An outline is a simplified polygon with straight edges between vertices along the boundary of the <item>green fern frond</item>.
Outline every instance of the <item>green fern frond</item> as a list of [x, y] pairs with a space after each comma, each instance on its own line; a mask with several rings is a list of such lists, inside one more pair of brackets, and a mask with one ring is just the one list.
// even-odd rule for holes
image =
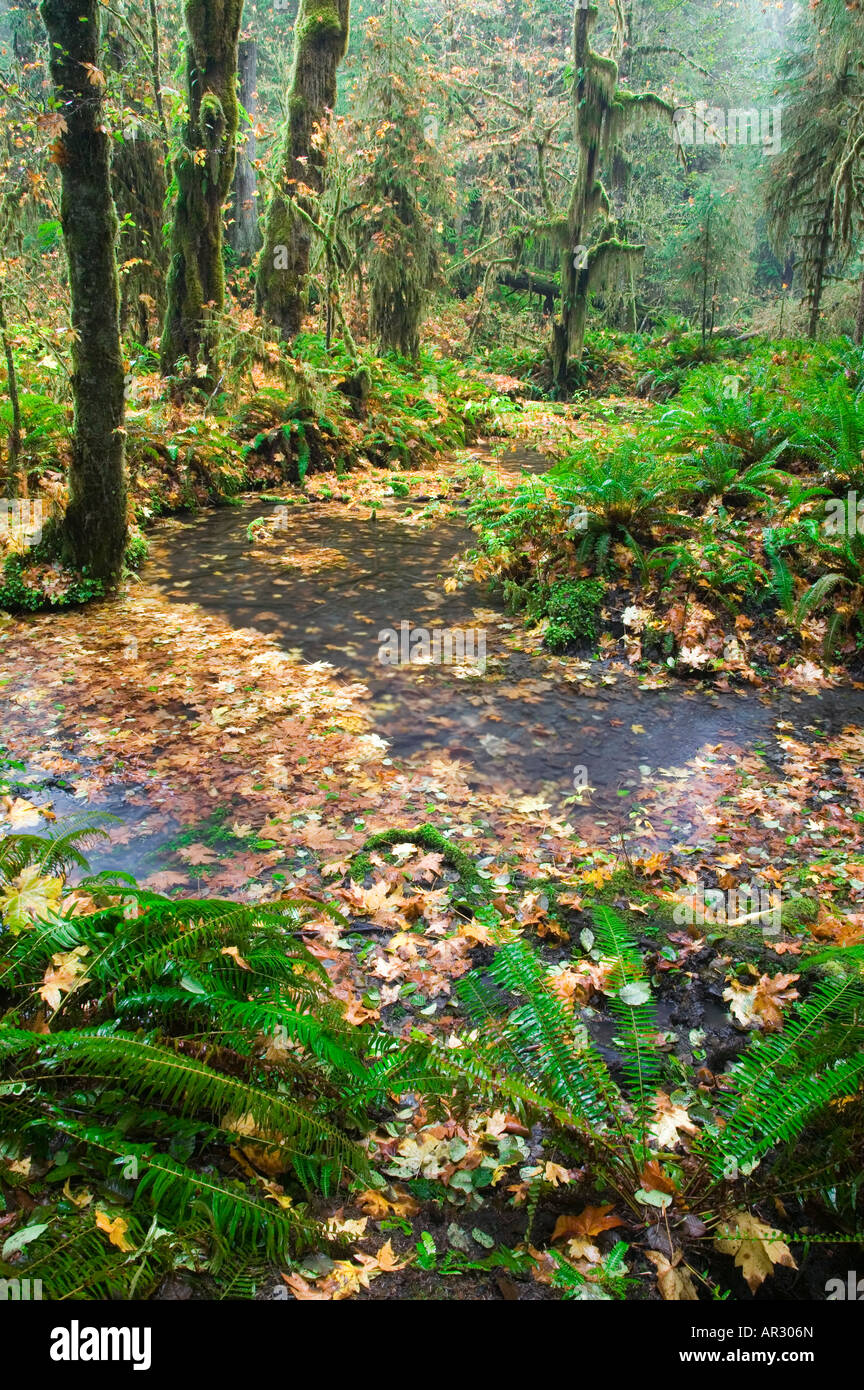
[[235, 1034], [253, 1044], [261, 1037], [281, 1037], [302, 1047], [326, 1066], [350, 1076], [365, 1078], [366, 1070], [357, 1053], [339, 1042], [335, 1034], [341, 1023], [337, 1010], [320, 1010], [314, 1014], [300, 1012], [279, 1000], [266, 1001], [237, 999], [226, 991], [201, 983], [198, 990], [156, 988], [146, 993], [129, 995], [117, 1002], [118, 1013], [135, 1012], [144, 1017], [155, 1008], [161, 1013], [171, 1006], [189, 1016], [203, 1011], [213, 1023], [204, 1036], [212, 1040], [226, 1034]]
[[719, 1111], [726, 1123], [706, 1140], [705, 1151], [713, 1172], [718, 1176], [727, 1171], [730, 1158], [742, 1166], [750, 1166], [777, 1145], [795, 1139], [818, 1111], [840, 1097], [855, 1094], [864, 1076], [864, 992], [858, 976], [839, 981], [819, 982], [795, 1016], [787, 1020], [781, 1033], [757, 1036], [741, 1059], [731, 1069], [732, 1088], [720, 1096]]
[[646, 1131], [654, 1097], [662, 1081], [662, 1060], [656, 1044], [658, 1028], [655, 1008], [637, 947], [620, 917], [608, 907], [600, 906], [592, 913], [597, 943], [604, 957], [615, 963], [609, 982], [614, 991], [609, 1002], [610, 1011], [616, 1019], [624, 1062], [626, 1089], [635, 1111], [642, 1133], [643, 1148], [647, 1148]]
[[[248, 1116], [265, 1139], [275, 1146], [296, 1169], [297, 1161], [310, 1153], [331, 1159], [354, 1174], [366, 1172], [366, 1155], [332, 1125], [283, 1096], [214, 1070], [206, 1064], [172, 1049], [116, 1032], [107, 1035], [76, 1030], [66, 1033], [33, 1036], [39, 1060], [35, 1065], [40, 1074], [120, 1080], [131, 1092], [186, 1114], [211, 1113], [230, 1128], [232, 1122]], [[35, 1070], [24, 1068], [19, 1075], [35, 1074]]]
[[28, 868], [36, 868], [41, 875], [61, 875], [73, 868], [86, 870], [89, 866], [83, 850], [99, 839], [108, 837], [107, 825], [117, 823], [117, 817], [102, 813], [91, 813], [88, 817], [78, 816], [67, 818], [53, 836], [21, 834], [7, 836], [0, 844], [0, 878], [10, 880]]

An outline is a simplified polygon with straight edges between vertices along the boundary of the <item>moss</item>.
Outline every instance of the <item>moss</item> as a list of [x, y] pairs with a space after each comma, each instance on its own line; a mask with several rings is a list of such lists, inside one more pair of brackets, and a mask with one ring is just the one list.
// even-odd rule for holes
[[361, 884], [374, 872], [374, 865], [370, 856], [368, 853], [361, 851], [352, 858], [350, 866], [350, 877]]
[[457, 872], [464, 888], [485, 889], [471, 857], [445, 837], [437, 828], [428, 823], [413, 830], [393, 829], [373, 835], [366, 841], [361, 850], [351, 861], [351, 877], [363, 877], [372, 870], [373, 866], [369, 857], [371, 851], [390, 848], [394, 845], [408, 843], [442, 855], [444, 862]]
[[50, 69], [57, 101], [64, 114], [61, 217], [68, 266], [73, 340], [74, 453], [69, 473], [69, 501], [64, 520], [65, 559], [77, 569], [110, 583], [120, 572], [126, 540], [126, 483], [124, 463], [124, 370], [119, 331], [120, 292], [116, 264], [117, 222], [112, 199], [109, 138], [104, 124], [101, 85], [95, 89], [90, 75], [101, 61], [99, 5], [91, 0], [72, 6], [57, 0], [43, 0], [42, 13], [50, 41]]
[[[657, 937], [682, 930], [674, 921], [674, 906], [667, 901], [657, 898], [644, 879], [625, 866], [614, 871], [610, 879], [600, 886], [586, 891], [582, 900], [584, 912], [590, 913], [592, 907], [599, 905], [613, 907], [635, 937]], [[631, 903], [636, 907], [644, 906], [650, 910], [650, 915], [632, 910]]]
[[783, 931], [793, 932], [804, 928], [815, 922], [818, 916], [819, 904], [814, 900], [802, 896], [789, 899], [781, 902], [781, 920]]
[[[295, 30], [295, 54], [288, 103], [288, 120], [280, 150], [279, 165], [266, 215], [263, 247], [258, 266], [256, 297], [258, 311], [276, 327], [283, 338], [291, 341], [299, 333], [306, 300], [311, 244], [310, 226], [303, 213], [314, 220], [324, 184], [325, 151], [312, 139], [316, 126], [323, 124], [336, 103], [338, 66], [348, 46], [349, 0], [301, 0]], [[311, 191], [296, 198], [297, 212], [286, 194], [300, 184]]]
[[[205, 336], [206, 306], [212, 304], [218, 314], [224, 305], [223, 205], [230, 191], [234, 170], [239, 112], [236, 87], [241, 0], [230, 0], [218, 7], [196, 0], [186, 0], [185, 13], [188, 36], [186, 68], [188, 116], [174, 170], [177, 193], [172, 238], [166, 314], [161, 353], [163, 373], [171, 374], [184, 357], [194, 369], [202, 358], [212, 367], [212, 346]], [[203, 163], [196, 159], [196, 152], [206, 151]]]
[[543, 604], [542, 613], [549, 621], [544, 641], [550, 651], [561, 652], [574, 645], [579, 646], [593, 645], [598, 637], [599, 608], [604, 594], [604, 584], [598, 580], [566, 580], [554, 586], [549, 592]]
[[[38, 576], [34, 574], [30, 583], [27, 578], [28, 561], [34, 557], [11, 556], [6, 559], [0, 572], [0, 611], [15, 613], [35, 612], [76, 606], [104, 596], [105, 588], [101, 580], [81, 574], [70, 575], [69, 587], [61, 594], [44, 591], [39, 583]], [[56, 579], [56, 573], [52, 571], [52, 579]]]
[[340, 44], [347, 38], [346, 27], [340, 15], [330, 0], [320, 0], [320, 4], [312, 0], [308, 0], [302, 7], [301, 16], [298, 20], [296, 32], [297, 41], [301, 44], [317, 43]]

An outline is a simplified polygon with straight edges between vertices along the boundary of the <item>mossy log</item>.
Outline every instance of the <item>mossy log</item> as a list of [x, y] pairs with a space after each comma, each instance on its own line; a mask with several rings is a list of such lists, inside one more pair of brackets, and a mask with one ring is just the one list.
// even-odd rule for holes
[[445, 863], [458, 873], [463, 886], [467, 889], [483, 889], [483, 884], [472, 858], [449, 840], [435, 827], [428, 823], [414, 829], [395, 829], [377, 833], [368, 838], [361, 849], [351, 862], [352, 877], [363, 877], [370, 866], [369, 855], [373, 850], [390, 848], [398, 844], [413, 844], [428, 851], [441, 854]]

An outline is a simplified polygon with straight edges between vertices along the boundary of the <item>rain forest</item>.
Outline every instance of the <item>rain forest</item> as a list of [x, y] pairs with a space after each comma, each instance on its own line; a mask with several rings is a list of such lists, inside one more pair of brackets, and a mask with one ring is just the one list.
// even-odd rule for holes
[[[818, 1317], [864, 1297], [864, 7], [859, 0], [36, 0], [0, 0], [0, 1301], [33, 1318], [35, 1365], [103, 1360], [157, 1373], [169, 1362], [161, 1331], [204, 1309], [170, 1360], [225, 1377], [217, 1305], [458, 1301], [588, 1303], [565, 1313], [580, 1341], [672, 1372], [690, 1360], [822, 1363]], [[263, 1351], [277, 1355], [287, 1312], [255, 1310]]]

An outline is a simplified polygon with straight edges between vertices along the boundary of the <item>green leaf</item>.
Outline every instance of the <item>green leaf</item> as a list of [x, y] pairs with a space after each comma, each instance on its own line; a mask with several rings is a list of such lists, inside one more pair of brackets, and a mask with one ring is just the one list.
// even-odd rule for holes
[[657, 1207], [663, 1210], [672, 1203], [672, 1195], [654, 1189], [648, 1190], [640, 1188], [634, 1194], [636, 1198], [640, 1203]]
[[19, 1252], [27, 1245], [38, 1238], [42, 1233], [48, 1229], [48, 1223], [25, 1226], [6, 1240], [0, 1253], [4, 1260], [8, 1259], [14, 1254]]
[[651, 998], [650, 986], [645, 981], [634, 981], [624, 986], [618, 993], [618, 997], [621, 1002], [631, 1006], [635, 1006], [647, 1003]]

